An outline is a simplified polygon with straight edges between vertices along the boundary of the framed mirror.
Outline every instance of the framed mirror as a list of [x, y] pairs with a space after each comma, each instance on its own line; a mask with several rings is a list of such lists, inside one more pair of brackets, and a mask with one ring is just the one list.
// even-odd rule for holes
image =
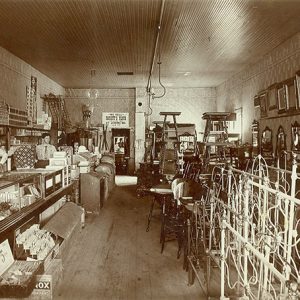
[[283, 152], [287, 150], [286, 145], [286, 135], [282, 126], [280, 125], [277, 132], [276, 139], [276, 156], [278, 163], [278, 167], [283, 167], [285, 154], [285, 153]]
[[273, 155], [273, 151], [272, 136], [272, 130], [267, 126], [266, 126], [262, 133], [261, 138], [261, 153], [263, 157], [269, 157]]
[[291, 125], [291, 142], [292, 140], [291, 150], [295, 152], [300, 152], [300, 124], [296, 121], [292, 124]]

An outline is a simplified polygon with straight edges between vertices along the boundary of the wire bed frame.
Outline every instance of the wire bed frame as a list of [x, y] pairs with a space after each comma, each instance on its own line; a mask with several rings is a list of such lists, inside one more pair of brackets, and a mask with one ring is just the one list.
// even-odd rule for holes
[[[189, 271], [189, 282], [191, 283], [191, 273], [195, 273], [208, 298], [216, 294], [211, 285], [212, 275], [216, 276], [216, 267], [220, 282], [217, 293], [219, 299], [229, 299], [233, 296], [237, 299], [281, 299], [300, 299], [300, 293], [298, 289], [300, 278], [300, 201], [297, 197], [300, 177], [297, 171], [299, 165], [294, 157], [291, 171], [268, 166], [263, 158], [259, 155], [254, 161], [250, 172], [246, 172], [230, 167], [215, 166], [212, 173], [212, 184], [206, 198], [194, 203], [194, 220], [188, 233], [189, 237], [190, 250], [188, 258], [190, 266]], [[194, 244], [201, 245], [202, 249], [195, 247]], [[198, 275], [204, 272], [204, 276]]]

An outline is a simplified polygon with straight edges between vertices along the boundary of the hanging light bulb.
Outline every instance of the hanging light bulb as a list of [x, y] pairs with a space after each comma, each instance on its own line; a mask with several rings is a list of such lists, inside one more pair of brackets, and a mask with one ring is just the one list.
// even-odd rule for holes
[[96, 89], [90, 89], [88, 92], [88, 97], [92, 99], [94, 99], [98, 98], [99, 94], [99, 91]]
[[96, 70], [94, 69], [92, 69], [91, 72], [91, 79], [90, 88], [87, 93], [88, 98], [93, 99], [97, 99], [99, 95], [99, 93], [98, 89], [93, 88], [94, 83], [94, 79]]

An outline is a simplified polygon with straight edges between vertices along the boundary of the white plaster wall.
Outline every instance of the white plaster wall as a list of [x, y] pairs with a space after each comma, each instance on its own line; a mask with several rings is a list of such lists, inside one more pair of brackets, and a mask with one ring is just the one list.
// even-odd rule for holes
[[[260, 120], [259, 110], [255, 110], [253, 102], [254, 96], [274, 83], [283, 81], [294, 76], [296, 71], [300, 69], [300, 32], [283, 43], [261, 59], [255, 64], [250, 66], [245, 70], [237, 74], [224, 83], [217, 87], [217, 107], [218, 111], [223, 111], [227, 110], [232, 111], [240, 107], [243, 107], [243, 142], [251, 142], [251, 124], [254, 119]], [[290, 122], [283, 118], [279, 118], [272, 121], [263, 118], [260, 123], [260, 128], [264, 128], [268, 124], [273, 124], [273, 132], [276, 134], [278, 126], [282, 123], [289, 139], [290, 126]]]
[[201, 119], [204, 112], [213, 112], [217, 110], [216, 101], [216, 88], [167, 88], [166, 95], [162, 98], [151, 101], [152, 114], [150, 116], [150, 122], [156, 121], [163, 120], [163, 116], [158, 115], [161, 112], [181, 112], [181, 115], [177, 117], [177, 123], [186, 123], [195, 124], [197, 133], [204, 131], [205, 121]]
[[37, 97], [38, 115], [40, 114], [42, 106], [42, 101], [39, 97], [47, 94], [52, 93], [56, 95], [64, 95], [64, 88], [28, 64], [5, 49], [0, 47], [0, 100], [4, 100], [8, 104], [16, 108], [26, 110], [26, 86], [30, 86], [31, 76], [35, 76], [37, 79]]
[[[154, 121], [163, 121], [163, 116], [158, 115], [161, 112], [181, 112], [181, 115], [177, 119], [177, 123], [186, 123], [195, 124], [198, 136], [198, 140], [202, 141], [202, 135], [198, 133], [204, 131], [205, 121], [202, 120], [202, 114], [205, 112], [209, 112], [216, 111], [216, 92], [215, 88], [166, 88], [166, 95], [162, 98], [150, 100], [150, 109], [149, 106], [149, 98], [146, 92], [146, 89], [136, 88], [136, 112], [140, 114], [144, 113], [144, 118], [137, 119], [136, 128], [140, 126], [149, 126]], [[145, 135], [136, 137], [139, 148], [135, 150], [136, 156], [136, 167], [138, 167], [138, 163], [143, 161], [145, 147], [144, 149]], [[169, 116], [167, 120], [172, 120]], [[140, 145], [142, 140], [143, 146]], [[144, 124], [140, 123], [144, 122]]]

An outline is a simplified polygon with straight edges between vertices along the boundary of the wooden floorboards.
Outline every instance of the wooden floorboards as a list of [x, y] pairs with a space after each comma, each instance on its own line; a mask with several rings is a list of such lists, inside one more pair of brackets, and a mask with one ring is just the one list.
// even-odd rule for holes
[[64, 264], [63, 279], [60, 290], [55, 291], [54, 299], [124, 299], [132, 300], [149, 299], [186, 299], [205, 299], [203, 292], [197, 282], [192, 286], [187, 286], [187, 274], [182, 267], [182, 258], [176, 259], [177, 246], [176, 241], [167, 242], [163, 254], [160, 253], [159, 233], [160, 229], [160, 222], [158, 218], [153, 218], [150, 231], [146, 232], [146, 224], [150, 203], [150, 198], [143, 198], [137, 199], [135, 195], [135, 186], [117, 186], [112, 193], [99, 215], [87, 215], [85, 228], [80, 233], [74, 243]]

